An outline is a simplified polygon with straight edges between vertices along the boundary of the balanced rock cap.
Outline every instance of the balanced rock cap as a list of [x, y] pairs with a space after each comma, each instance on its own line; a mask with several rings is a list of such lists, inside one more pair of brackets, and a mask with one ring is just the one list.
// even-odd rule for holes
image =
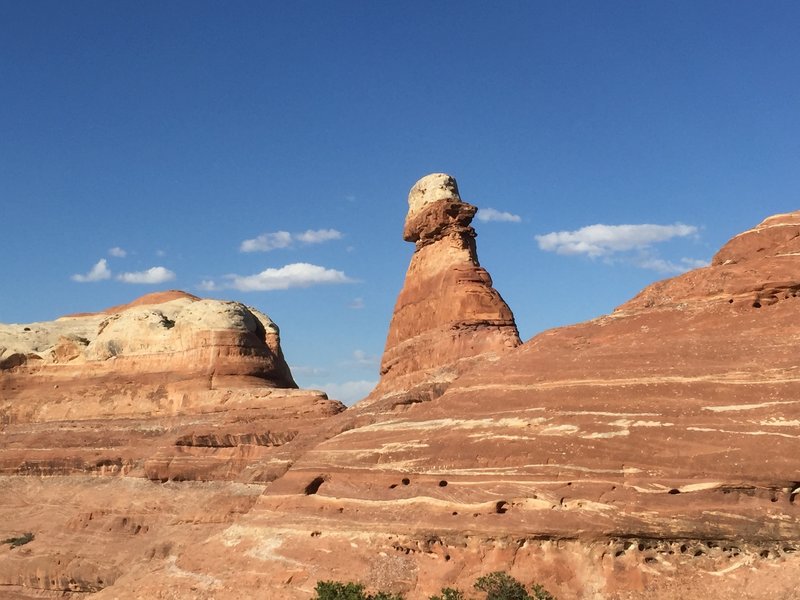
[[434, 173], [426, 176], [417, 181], [411, 189], [409, 193], [408, 200], [409, 208], [407, 218], [418, 212], [426, 205], [441, 200], [454, 200], [461, 201], [456, 181], [452, 176], [442, 173]]

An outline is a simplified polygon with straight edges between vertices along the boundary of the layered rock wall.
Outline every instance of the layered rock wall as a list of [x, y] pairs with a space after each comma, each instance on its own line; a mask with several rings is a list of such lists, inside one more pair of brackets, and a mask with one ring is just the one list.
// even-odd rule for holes
[[322, 392], [298, 390], [281, 350], [278, 328], [265, 314], [236, 302], [205, 300], [180, 292], [162, 292], [95, 314], [72, 315], [52, 322], [0, 326], [0, 469], [0, 473], [39, 475], [91, 474], [140, 476], [152, 479], [269, 481], [283, 472], [291, 461], [285, 446], [299, 433], [343, 409], [341, 403], [329, 401]]
[[151, 302], [146, 297], [133, 304], [100, 313], [64, 317], [52, 322], [0, 326], [0, 420], [10, 423], [78, 418], [179, 412], [182, 406], [199, 402], [205, 397], [213, 404], [214, 389], [252, 387], [297, 388], [280, 347], [278, 327], [265, 315], [238, 303], [207, 300], [176, 292], [166, 297], [161, 293]]
[[[460, 327], [439, 347], [446, 323], [463, 323], [466, 308], [478, 330], [504, 345], [492, 332], [511, 326], [473, 258], [469, 221], [475, 210], [454, 199], [455, 184], [443, 179], [411, 204], [408, 234], [420, 246], [414, 256], [424, 268], [406, 282], [409, 296], [399, 304], [387, 345], [386, 395], [430, 391], [427, 402], [363, 402], [345, 411], [319, 393], [251, 384], [258, 376], [246, 361], [233, 369], [226, 388], [191, 383], [175, 405], [168, 387], [145, 399], [146, 377], [132, 368], [155, 348], [172, 348], [152, 305], [135, 327], [151, 341], [120, 340], [133, 388], [113, 387], [93, 407], [104, 417], [69, 419], [69, 403], [81, 404], [82, 396], [57, 398], [41, 381], [64, 366], [107, 362], [108, 345], [77, 340], [79, 353], [51, 341], [9, 353], [26, 359], [0, 372], [4, 402], [15, 403], [0, 431], [0, 541], [32, 531], [36, 538], [16, 549], [0, 548], [0, 589], [11, 598], [83, 597], [110, 598], [311, 598], [318, 579], [359, 580], [371, 588], [405, 593], [409, 600], [428, 598], [445, 586], [469, 589], [477, 576], [500, 569], [527, 583], [540, 582], [559, 600], [713, 598], [795, 598], [800, 566], [800, 367], [796, 358], [800, 336], [800, 212], [777, 216], [730, 240], [709, 266], [651, 286], [611, 314], [573, 326], [546, 331], [509, 352], [493, 349], [466, 357], [483, 342], [467, 343]], [[221, 351], [217, 360], [236, 363], [243, 351]], [[37, 382], [40, 399], [25, 393], [24, 382]], [[438, 377], [445, 383], [439, 396], [426, 387]], [[469, 282], [447, 276], [455, 263]]]
[[[653, 285], [611, 314], [580, 324], [543, 332], [510, 353], [461, 373], [441, 396], [430, 402], [388, 407], [306, 452], [267, 494], [263, 506], [286, 506], [283, 494], [300, 491], [313, 478], [325, 478], [312, 498], [298, 498], [295, 514], [318, 514], [318, 530], [339, 529], [344, 517], [313, 512], [328, 506], [342, 507], [350, 528], [372, 521], [371, 530], [387, 532], [373, 544], [391, 555], [390, 547], [415, 558], [407, 565], [405, 587], [417, 599], [471, 572], [477, 575], [494, 558], [522, 579], [541, 581], [560, 598], [669, 598], [691, 596], [762, 598], [766, 591], [793, 598], [794, 582], [768, 573], [796, 573], [800, 568], [800, 478], [796, 458], [800, 453], [800, 371], [797, 358], [800, 335], [800, 213], [776, 216], [731, 240], [707, 267]], [[459, 575], [447, 575], [455, 558]]]
[[381, 379], [378, 388], [371, 398], [397, 393], [424, 399], [437, 396], [455, 376], [478, 360], [499, 355], [519, 345], [520, 341], [512, 312], [492, 284], [491, 276], [478, 262], [474, 230], [470, 225], [477, 208], [461, 200], [455, 180], [446, 174], [431, 174], [416, 182], [409, 195], [409, 208], [404, 227], [403, 239], [416, 245], [391, 321], [380, 369]]

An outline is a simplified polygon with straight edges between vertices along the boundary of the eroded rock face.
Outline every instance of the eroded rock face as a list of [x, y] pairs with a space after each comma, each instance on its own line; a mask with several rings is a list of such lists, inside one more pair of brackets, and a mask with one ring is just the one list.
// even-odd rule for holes
[[[709, 266], [653, 285], [609, 315], [585, 323], [547, 331], [491, 362], [477, 360], [439, 396], [423, 403], [363, 403], [339, 413], [320, 393], [311, 402], [304, 391], [269, 388], [228, 390], [222, 401], [168, 417], [28, 423], [0, 428], [0, 457], [26, 457], [29, 469], [0, 473], [0, 540], [32, 531], [37, 538], [19, 549], [0, 549], [0, 584], [10, 597], [39, 598], [74, 592], [115, 599], [175, 597], [237, 599], [258, 593], [269, 598], [308, 600], [318, 579], [361, 580], [370, 588], [405, 593], [408, 600], [426, 599], [446, 585], [468, 590], [478, 576], [502, 569], [525, 583], [540, 582], [559, 600], [673, 600], [677, 598], [796, 598], [800, 564], [800, 376], [796, 341], [800, 336], [800, 239], [794, 228], [800, 213], [774, 217], [727, 243]], [[96, 457], [93, 470], [37, 471], [38, 457]], [[67, 358], [77, 351], [65, 344], [61, 353]], [[442, 202], [425, 203], [418, 215]]]
[[628, 313], [656, 308], [671, 309], [691, 302], [697, 307], [714, 310], [717, 304], [731, 304], [742, 308], [770, 306], [783, 300], [794, 298], [800, 289], [800, 278], [797, 273], [798, 258], [800, 258], [800, 211], [770, 217], [754, 228], [737, 235], [724, 245], [714, 257], [709, 268], [695, 270], [678, 277], [655, 283], [644, 290], [633, 299], [619, 308], [617, 312]]
[[477, 208], [461, 200], [455, 179], [445, 174], [431, 174], [417, 182], [408, 196], [409, 210], [405, 221], [403, 238], [416, 246], [403, 286], [396, 303], [381, 364], [381, 381], [371, 399], [394, 394], [413, 396], [417, 399], [428, 399], [441, 393], [457, 374], [482, 359], [497, 356], [517, 346], [520, 342], [512, 312], [492, 284], [491, 276], [479, 264], [476, 251], [475, 232], [470, 225]]
[[[5, 393], [0, 412], [9, 423], [27, 418], [20, 411], [21, 404], [13, 399], [31, 398], [25, 404], [25, 414], [36, 414], [34, 398], [40, 385], [47, 386], [48, 405], [60, 396], [73, 416], [81, 411], [74, 399], [80, 397], [87, 408], [93, 398], [98, 404], [88, 409], [95, 418], [109, 413], [100, 407], [99, 399], [106, 398], [110, 387], [124, 386], [128, 389], [126, 409], [114, 403], [106, 407], [116, 416], [126, 412], [135, 413], [151, 409], [147, 404], [155, 388], [167, 402], [180, 402], [187, 391], [212, 390], [216, 388], [254, 386], [258, 387], [297, 388], [280, 348], [279, 329], [265, 314], [239, 303], [200, 299], [187, 294], [174, 292], [143, 297], [131, 304], [98, 313], [64, 317], [51, 322], [22, 325], [0, 325], [0, 387]], [[66, 416], [55, 410], [53, 418]]]
[[[307, 452], [275, 485], [276, 492], [296, 489], [323, 473], [326, 479], [316, 492], [319, 506], [335, 503], [358, 522], [373, 518], [407, 556], [421, 556], [406, 567], [413, 598], [431, 594], [430, 571], [447, 572], [426, 566], [426, 556], [458, 557], [462, 576], [482, 563], [479, 555], [463, 549], [490, 544], [489, 557], [507, 553], [503, 569], [512, 565], [520, 579], [541, 581], [560, 598], [674, 598], [676, 593], [717, 597], [722, 591], [756, 599], [767, 586], [779, 594], [794, 594], [792, 581], [769, 580], [773, 564], [792, 572], [800, 567], [800, 483], [796, 458], [800, 453], [800, 370], [797, 358], [800, 320], [800, 213], [776, 216], [731, 240], [707, 267], [653, 285], [606, 317], [542, 333], [495, 361], [464, 372], [436, 400], [384, 410], [354, 407], [365, 419]], [[319, 529], [336, 528], [331, 519]]]
[[281, 350], [278, 328], [265, 314], [236, 302], [205, 300], [180, 292], [160, 292], [99, 313], [75, 315], [49, 322], [24, 325], [0, 325], [0, 422], [3, 426], [0, 447], [0, 473], [38, 475], [98, 474], [105, 475], [138, 475], [161, 481], [173, 479], [268, 481], [281, 474], [292, 461], [285, 446], [300, 432], [344, 408], [340, 403], [328, 400], [322, 392], [298, 390]]

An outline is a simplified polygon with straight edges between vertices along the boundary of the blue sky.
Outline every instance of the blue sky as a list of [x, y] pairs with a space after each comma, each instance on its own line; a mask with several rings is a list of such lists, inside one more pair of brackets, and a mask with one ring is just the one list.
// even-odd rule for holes
[[0, 230], [5, 251], [0, 266], [0, 322], [30, 322], [122, 303], [148, 292], [175, 288], [206, 296], [238, 300], [267, 312], [281, 327], [285, 353], [299, 383], [353, 401], [374, 383], [389, 321], [413, 247], [401, 239], [407, 192], [418, 178], [435, 171], [455, 175], [464, 200], [476, 204], [487, 221], [476, 220], [479, 256], [514, 312], [524, 340], [543, 330], [607, 313], [647, 284], [707, 261], [724, 241], [769, 215], [800, 208], [800, 4], [793, 2], [319, 2], [0, 2]]

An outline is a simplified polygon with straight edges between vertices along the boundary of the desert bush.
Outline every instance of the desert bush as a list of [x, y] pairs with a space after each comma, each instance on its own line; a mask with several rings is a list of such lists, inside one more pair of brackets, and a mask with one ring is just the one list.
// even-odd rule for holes
[[[524, 585], [506, 573], [497, 571], [478, 578], [474, 585], [476, 590], [486, 593], [485, 600], [557, 600], [550, 594], [540, 584], [532, 584], [530, 594], [526, 589]], [[352, 582], [320, 581], [316, 584], [314, 600], [403, 600], [403, 595], [380, 592], [373, 594], [366, 593], [364, 585]], [[438, 595], [431, 596], [428, 600], [467, 600], [463, 592], [454, 588], [443, 588]]]
[[535, 600], [556, 600], [555, 596], [549, 593], [542, 585], [538, 584], [531, 584], [531, 590], [533, 594], [532, 598]]
[[315, 589], [316, 595], [314, 600], [403, 600], [403, 596], [380, 592], [373, 594], [367, 594], [364, 589], [364, 585], [351, 582], [346, 583], [330, 581], [318, 581]]
[[452, 588], [443, 588], [441, 591], [441, 595], [432, 596], [429, 600], [465, 600], [465, 596], [460, 590]]
[[24, 545], [28, 543], [34, 539], [34, 533], [29, 532], [17, 537], [8, 538], [2, 541], [3, 544], [10, 544], [10, 548], [13, 548]]
[[474, 585], [475, 589], [486, 592], [486, 600], [554, 600], [556, 599], [539, 584], [533, 584], [531, 588], [533, 595], [529, 594], [524, 585], [504, 572], [493, 572], [478, 579]]

